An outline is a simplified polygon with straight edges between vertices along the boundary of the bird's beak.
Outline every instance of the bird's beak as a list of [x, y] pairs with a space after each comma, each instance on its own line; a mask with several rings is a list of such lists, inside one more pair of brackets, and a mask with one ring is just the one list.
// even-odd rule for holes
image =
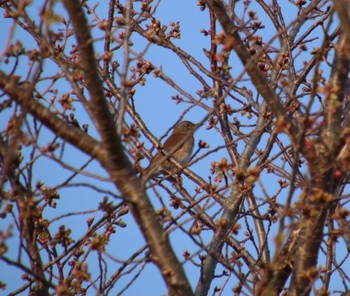
[[198, 129], [201, 125], [202, 127], [202, 123], [198, 123], [196, 124], [195, 125], [195, 129]]

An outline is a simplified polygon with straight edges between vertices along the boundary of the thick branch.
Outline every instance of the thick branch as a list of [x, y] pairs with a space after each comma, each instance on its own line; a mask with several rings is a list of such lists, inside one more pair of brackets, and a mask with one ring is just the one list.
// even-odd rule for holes
[[115, 124], [109, 111], [107, 103], [103, 91], [102, 83], [99, 77], [89, 28], [80, 3], [79, 1], [68, 0], [64, 0], [63, 3], [69, 13], [78, 42], [80, 61], [85, 74], [84, 78], [90, 95], [90, 110], [106, 151], [106, 157], [102, 161], [103, 166], [105, 167], [114, 183], [131, 206], [133, 214], [141, 229], [145, 238], [149, 245], [155, 262], [158, 266], [169, 289], [169, 295], [191, 295], [192, 291], [181, 265], [178, 261], [171, 247], [167, 236], [161, 226], [145, 192], [144, 188], [133, 170], [130, 162], [124, 153], [122, 144], [119, 135], [116, 133]]
[[346, 85], [349, 68], [349, 61], [347, 55], [349, 45], [346, 38], [344, 36], [339, 39], [337, 46], [337, 51], [333, 63], [333, 67], [327, 93], [325, 100], [325, 117], [326, 125], [321, 127], [319, 138], [314, 143], [309, 152], [305, 151], [309, 165], [312, 181], [311, 187], [312, 192], [305, 202], [308, 203], [308, 210], [302, 218], [304, 222], [302, 227], [299, 245], [296, 256], [290, 289], [291, 295], [309, 294], [312, 284], [312, 278], [310, 278], [310, 274], [317, 270], [316, 266], [320, 247], [322, 241], [324, 225], [326, 220], [328, 208], [333, 201], [332, 195], [336, 186], [333, 176], [333, 172], [336, 168], [336, 164], [335, 160], [340, 150], [343, 143], [341, 132], [342, 113], [345, 96]]
[[69, 142], [74, 146], [89, 155], [100, 159], [103, 155], [103, 150], [100, 144], [95, 140], [78, 128], [67, 123], [56, 116], [48, 109], [34, 99], [31, 90], [31, 86], [24, 84], [20, 86], [16, 77], [6, 75], [4, 72], [0, 71], [0, 88], [12, 99], [18, 102], [22, 107], [24, 112], [29, 113], [34, 117], [38, 119], [48, 128], [58, 136]]
[[255, 62], [252, 60], [251, 55], [247, 49], [239, 35], [238, 30], [234, 25], [227, 13], [221, 0], [207, 0], [207, 3], [210, 9], [215, 12], [216, 16], [220, 23], [224, 31], [232, 40], [233, 47], [239, 57], [246, 68], [247, 73], [249, 74], [256, 89], [262, 96], [280, 122], [287, 122], [289, 129], [289, 134], [293, 137], [297, 134], [298, 130], [297, 126], [290, 120], [282, 103], [277, 95], [269, 85], [268, 81], [257, 67]]
[[[237, 215], [238, 215], [240, 206], [246, 194], [244, 191], [240, 190], [240, 182], [236, 182], [230, 195], [226, 200], [224, 206], [224, 212], [220, 219], [220, 228], [217, 229], [210, 245], [206, 259], [204, 260], [200, 279], [196, 288], [195, 295], [207, 295], [212, 281], [214, 277], [214, 273], [218, 262], [218, 258], [223, 246], [225, 239], [232, 229], [233, 226], [237, 220]], [[242, 154], [238, 167], [242, 170], [246, 170], [249, 166], [251, 158], [259, 142], [265, 127], [265, 121], [260, 113], [257, 126], [255, 131], [252, 135]]]
[[339, 16], [341, 24], [342, 24], [342, 30], [343, 28], [345, 34], [348, 41], [350, 41], [350, 1], [346, 0], [334, 0], [334, 5], [337, 12]]
[[125, 198], [132, 206], [133, 214], [139, 225], [151, 250], [154, 260], [159, 267], [172, 295], [191, 295], [192, 291], [181, 266], [172, 250], [168, 238], [165, 234], [149, 201], [140, 182], [133, 172], [131, 165], [124, 153], [119, 136], [116, 134], [113, 120], [108, 110], [102, 88], [102, 84], [97, 72], [91, 40], [85, 18], [79, 3], [75, 1], [66, 1], [68, 6], [73, 6], [71, 13], [72, 17], [77, 23], [80, 46], [81, 67], [84, 69], [86, 82], [90, 95], [90, 109], [94, 121], [101, 135], [103, 146], [78, 128], [68, 124], [54, 115], [51, 111], [32, 98], [31, 85], [27, 84], [20, 86], [16, 77], [11, 77], [0, 71], [0, 87], [4, 92], [21, 105], [24, 111], [29, 113], [40, 121], [57, 135], [86, 153], [97, 158], [110, 174], [111, 178]]
[[[312, 183], [310, 187], [312, 191], [308, 197], [302, 200], [303, 206], [305, 210], [296, 228], [299, 233], [297, 240], [297, 248], [292, 247], [291, 243], [294, 239], [287, 242], [286, 247], [282, 249], [279, 255], [276, 255], [274, 260], [271, 264], [271, 272], [265, 272], [264, 277], [257, 291], [257, 295], [263, 295], [269, 291], [281, 291], [292, 269], [288, 267], [293, 266], [293, 276], [291, 281], [289, 293], [292, 295], [308, 295], [313, 284], [313, 279], [312, 274], [317, 271], [317, 263], [318, 255], [323, 236], [323, 232], [329, 206], [332, 202], [332, 194], [336, 187], [333, 180], [333, 171], [335, 168], [335, 158], [339, 151], [343, 141], [341, 135], [341, 125], [347, 78], [349, 70], [349, 62], [346, 55], [348, 46], [344, 37], [339, 39], [337, 47], [337, 53], [334, 59], [332, 72], [325, 100], [325, 124], [322, 128], [319, 137], [309, 151], [305, 151], [311, 173]], [[283, 266], [283, 272], [281, 272], [281, 266]], [[295, 236], [293, 233], [291, 237]]]

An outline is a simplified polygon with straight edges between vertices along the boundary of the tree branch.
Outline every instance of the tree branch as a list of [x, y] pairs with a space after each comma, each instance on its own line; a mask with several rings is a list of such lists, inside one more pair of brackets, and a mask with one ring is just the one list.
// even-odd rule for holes
[[269, 82], [263, 75], [255, 63], [239, 35], [237, 26], [236, 28], [228, 15], [221, 0], [207, 0], [207, 3], [210, 9], [215, 12], [216, 16], [220, 23], [226, 35], [232, 38], [232, 45], [237, 54], [246, 68], [247, 72], [251, 78], [253, 83], [257, 90], [262, 96], [278, 120], [278, 122], [283, 122], [287, 123], [287, 130], [290, 136], [294, 138], [294, 137], [299, 131], [298, 127], [292, 122], [279, 98], [270, 86]]
[[78, 42], [78, 46], [81, 66], [85, 73], [84, 77], [90, 96], [90, 110], [106, 151], [106, 156], [102, 163], [108, 172], [113, 181], [131, 207], [134, 216], [149, 246], [152, 253], [152, 258], [158, 266], [169, 289], [169, 295], [191, 295], [192, 291], [181, 265], [178, 261], [171, 247], [167, 236], [164, 232], [159, 222], [152, 206], [139, 179], [136, 175], [129, 160], [124, 153], [122, 144], [119, 136], [116, 132], [115, 124], [109, 110], [104, 94], [101, 80], [99, 76], [92, 43], [92, 39], [88, 25], [84, 14], [80, 2], [75, 0], [63, 0], [63, 4], [69, 13]]

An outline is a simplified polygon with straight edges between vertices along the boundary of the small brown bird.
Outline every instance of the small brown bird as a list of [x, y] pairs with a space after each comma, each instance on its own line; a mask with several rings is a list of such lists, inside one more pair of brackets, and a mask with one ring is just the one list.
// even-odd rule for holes
[[165, 142], [162, 151], [160, 151], [155, 155], [150, 164], [146, 170], [146, 175], [151, 177], [155, 177], [161, 174], [167, 173], [172, 174], [177, 173], [180, 169], [173, 163], [169, 159], [170, 156], [175, 160], [183, 167], [187, 166], [190, 160], [193, 151], [194, 145], [194, 133], [196, 129], [201, 124], [195, 124], [189, 121], [184, 121], [177, 123], [173, 131], [173, 132]]

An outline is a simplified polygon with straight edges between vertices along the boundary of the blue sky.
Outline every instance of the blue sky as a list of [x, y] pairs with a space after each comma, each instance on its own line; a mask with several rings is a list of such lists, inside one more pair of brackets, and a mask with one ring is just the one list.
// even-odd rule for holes
[[[180, 0], [176, 1], [168, 0], [161, 1], [155, 16], [160, 18], [163, 24], [167, 25], [172, 21], [179, 21], [181, 25], [181, 39], [173, 41], [175, 45], [180, 47], [196, 58], [208, 69], [210, 68], [208, 60], [203, 52], [203, 48], [209, 49], [209, 38], [200, 33], [200, 29], [209, 29], [208, 11], [201, 12], [196, 4], [197, 1]], [[161, 80], [148, 75], [145, 86], [137, 87], [134, 99], [136, 109], [154, 135], [159, 138], [174, 124], [187, 106], [182, 104], [175, 105], [171, 97], [179, 93]], [[79, 186], [59, 190], [61, 197], [55, 210], [48, 208], [44, 211], [49, 218], [68, 212], [79, 212], [96, 209], [106, 193], [98, 193], [81, 184], [92, 183], [101, 188], [116, 193], [114, 187], [106, 180], [96, 180], [91, 174], [107, 177], [106, 172], [94, 161], [85, 169], [90, 176], [78, 176], [74, 180]], [[184, 90], [197, 99], [196, 92], [200, 86], [199, 82], [191, 75], [177, 56], [168, 50], [151, 45], [144, 58], [150, 60]], [[117, 233], [112, 238], [107, 251], [121, 259], [125, 259], [144, 245], [144, 241], [131, 216], [127, 215], [121, 218], [127, 223], [128, 228], [117, 228]], [[143, 272], [137, 282], [128, 289], [123, 295], [166, 295], [166, 290], [162, 278], [153, 264], [147, 266], [147, 272]], [[62, 168], [50, 159], [41, 156], [34, 172], [33, 180], [40, 180], [48, 186], [55, 186], [63, 182], [72, 172]], [[57, 230], [62, 223], [67, 223], [77, 237], [82, 236], [87, 229], [85, 218], [93, 217], [94, 213], [82, 214], [56, 221], [51, 224], [52, 231]], [[191, 253], [198, 250], [187, 236], [178, 231], [169, 235], [178, 255], [182, 261], [181, 253], [187, 248]], [[212, 161], [217, 161], [224, 157], [228, 157], [224, 149], [212, 154], [192, 167], [203, 178], [208, 179], [210, 165]], [[88, 161], [87, 157], [68, 145], [64, 149], [64, 161], [77, 169]], [[203, 126], [196, 134], [196, 141], [203, 139], [213, 148], [223, 143], [221, 136], [214, 129], [207, 131]], [[9, 292], [22, 283], [21, 273], [12, 268], [7, 272], [0, 276], [0, 280], [8, 282]], [[185, 115], [185, 119], [198, 122], [206, 116], [206, 112], [199, 108], [195, 108]], [[17, 27], [13, 40], [19, 39], [27, 47], [36, 46], [32, 39]], [[90, 123], [89, 132], [97, 137], [93, 127], [85, 112], [77, 106], [76, 118], [82, 123]], [[198, 269], [186, 262], [185, 268], [191, 283], [195, 286], [198, 279]], [[146, 47], [146, 42], [136, 34], [131, 37], [135, 45], [131, 48], [136, 52], [140, 52]], [[243, 67], [236, 57], [231, 55], [232, 76], [238, 76]], [[296, 11], [290, 11], [291, 5], [284, 5], [281, 0], [282, 10], [285, 10], [286, 23], [291, 22], [295, 16]], [[52, 62], [47, 61], [45, 65], [46, 76], [55, 74], [58, 70]], [[107, 9], [107, 1], [101, 1], [95, 12], [103, 18]], [[66, 81], [62, 79], [54, 86], [62, 93], [70, 91]], [[260, 180], [262, 184], [276, 184], [276, 177], [269, 175], [263, 175]], [[39, 141], [39, 145], [44, 145], [53, 139], [54, 135], [46, 131]], [[37, 14], [42, 1], [34, 1], [28, 9], [33, 16]], [[6, 31], [10, 29], [12, 22], [7, 19], [0, 18], [0, 26]], [[264, 41], [270, 40], [276, 33], [272, 30], [264, 30]], [[276, 185], [270, 186], [266, 185], [266, 190], [271, 197], [278, 189]], [[11, 241], [14, 246], [8, 251], [15, 256], [18, 237], [14, 237]], [[96, 255], [89, 259], [89, 267], [98, 268]], [[26, 73], [28, 65], [25, 61], [18, 69], [17, 73]], [[184, 180], [188, 190], [191, 194], [195, 194], [195, 189], [191, 183]], [[149, 190], [150, 195], [156, 207], [160, 206], [153, 191]], [[93, 35], [97, 39], [103, 36], [103, 32], [96, 28]], [[1, 61], [0, 66], [1, 70], [9, 70], [10, 66]], [[5, 46], [6, 39], [1, 39], [0, 44], [0, 53]], [[244, 11], [243, 3], [239, 0], [237, 11]], [[7, 114], [3, 113], [0, 116], [0, 126], [2, 131], [2, 118], [7, 118]], [[101, 43], [96, 42], [96, 52], [101, 52]], [[264, 14], [258, 14], [264, 22], [269, 21]], [[122, 54], [116, 53], [113, 58], [122, 60]], [[48, 81], [44, 81], [40, 84], [43, 89], [48, 86]], [[254, 118], [250, 120], [242, 116], [247, 124], [254, 122]], [[261, 189], [257, 189], [257, 195], [264, 199]], [[7, 268], [0, 260], [0, 271]], [[118, 285], [119, 291], [126, 282], [120, 281]], [[208, 241], [212, 235], [209, 233], [203, 237]], [[23, 148], [23, 154], [30, 153], [29, 149]], [[145, 168], [149, 163], [145, 159], [142, 164]], [[113, 264], [110, 260], [111, 265], [109, 272], [114, 272]], [[57, 3], [58, 13], [64, 13]], [[280, 136], [284, 141], [288, 142], [287, 136]], [[263, 149], [267, 139], [258, 147]], [[243, 149], [242, 142], [238, 147], [239, 152]], [[257, 5], [252, 5], [257, 11], [261, 11]], [[210, 106], [211, 98], [204, 102]], [[151, 143], [145, 142], [147, 148], [151, 147]], [[302, 57], [298, 64], [302, 68]], [[166, 191], [159, 191], [166, 197]], [[186, 227], [190, 226], [192, 221], [188, 221]], [[252, 86], [248, 82], [244, 83], [248, 87]], [[96, 221], [101, 215], [96, 214]], [[220, 266], [216, 272], [222, 271]], [[272, 41], [272, 46], [278, 41]], [[254, 98], [256, 94], [253, 88]]]

